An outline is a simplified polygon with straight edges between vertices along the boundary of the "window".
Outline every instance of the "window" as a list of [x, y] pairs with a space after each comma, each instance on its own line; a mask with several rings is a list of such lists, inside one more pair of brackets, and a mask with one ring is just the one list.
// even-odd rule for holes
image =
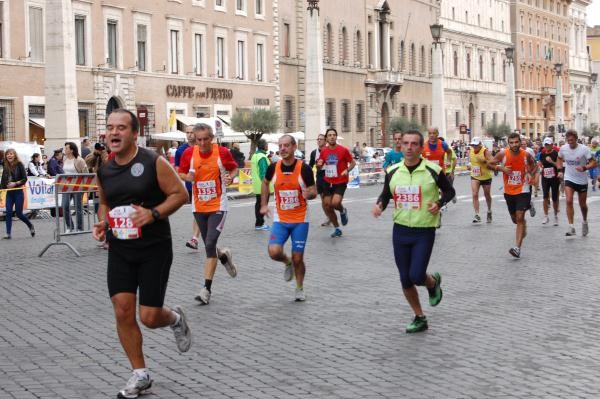
[[294, 129], [294, 106], [293, 97], [287, 96], [284, 99], [284, 115], [285, 131], [290, 132]]
[[264, 44], [262, 43], [258, 43], [256, 49], [256, 63], [257, 81], [261, 82], [264, 81]]
[[203, 46], [204, 39], [202, 34], [196, 33], [194, 36], [194, 70], [195, 74], [200, 76], [203, 75], [203, 52], [204, 44]]
[[389, 41], [389, 46], [390, 58], [389, 62], [391, 70], [395, 70], [397, 65], [396, 64], [396, 50], [394, 46], [394, 38], [390, 36]]
[[351, 129], [350, 112], [350, 102], [347, 100], [343, 100], [341, 104], [342, 131], [350, 131]]
[[224, 44], [225, 39], [222, 37], [217, 37], [216, 48], [216, 65], [217, 69], [216, 74], [218, 78], [225, 78], [225, 73], [224, 69], [225, 67], [224, 63], [225, 61], [224, 57], [225, 55], [224, 51], [225, 49], [225, 42]]
[[335, 119], [336, 114], [335, 111], [335, 100], [333, 99], [327, 99], [326, 102], [326, 127], [336, 128]]
[[485, 112], [482, 112], [481, 115], [481, 127], [484, 128], [486, 127], [486, 116]]
[[178, 46], [179, 38], [179, 30], [170, 30], [170, 70], [172, 74], [179, 74], [179, 50]]
[[467, 77], [470, 78], [471, 76], [471, 57], [470, 53], [467, 53], [466, 62], [466, 69]]
[[481, 54], [479, 57], [479, 79], [482, 80], [483, 80], [483, 57]]
[[346, 65], [347, 62], [349, 62], [349, 51], [348, 38], [347, 31], [345, 27], [342, 27], [342, 33], [341, 54], [342, 55], [341, 64]]
[[362, 64], [362, 36], [360, 31], [356, 31], [356, 45], [355, 64], [361, 66]]
[[6, 125], [6, 107], [0, 107], [0, 140], [4, 142], [7, 138]]
[[410, 52], [409, 59], [410, 57], [410, 69], [412, 74], [416, 74], [416, 60], [415, 47], [414, 43], [411, 43]]
[[246, 78], [245, 73], [245, 42], [242, 40], [238, 40], [237, 43], [237, 60], [236, 69], [237, 79], [243, 80]]
[[405, 45], [404, 41], [401, 41], [400, 44], [400, 55], [399, 53], [400, 59], [400, 69], [401, 71], [405, 71], [406, 69], [406, 62]]
[[118, 46], [117, 39], [117, 21], [113, 20], [107, 20], [107, 46], [108, 50], [106, 62], [110, 68], [117, 68], [117, 44]]
[[503, 64], [502, 73], [502, 77], [504, 84], [506, 81], [506, 73], [507, 63], [505, 62]]
[[288, 23], [284, 23], [283, 35], [284, 35], [283, 39], [284, 51], [284, 57], [290, 57], [290, 24]]
[[88, 134], [88, 127], [89, 123], [87, 122], [89, 121], [88, 110], [86, 109], [79, 109], [78, 112], [79, 131], [80, 135], [81, 138], [86, 137]]
[[467, 24], [469, 23], [468, 16], [468, 11], [465, 11], [465, 23]]
[[76, 61], [77, 65], [86, 65], [85, 52], [85, 16], [77, 15], [75, 17], [75, 39]]
[[333, 60], [333, 40], [332, 27], [330, 23], [329, 22], [326, 26], [326, 39], [324, 55], [325, 53], [327, 58], [328, 62], [332, 62]]
[[367, 42], [368, 50], [367, 54], [368, 60], [367, 60], [369, 68], [373, 68], [373, 33], [369, 30], [368, 35]]
[[[4, 3], [0, 1], [0, 58], [4, 57], [3, 45], [3, 41], [4, 37], [3, 32], [4, 27], [3, 14]], [[1, 131], [0, 134], [1, 136]]]
[[420, 51], [420, 70], [421, 74], [425, 74], [426, 64], [425, 48], [422, 44]]
[[219, 7], [223, 7], [224, 6], [223, 3], [224, 0], [215, 0], [215, 6]]
[[356, 131], [360, 132], [364, 132], [364, 103], [362, 102], [357, 102], [356, 107], [355, 105], [356, 123]]
[[491, 16], [489, 19], [489, 25], [490, 29], [493, 29], [493, 19]]
[[29, 57], [32, 62], [44, 62], [44, 32], [43, 9], [38, 7], [29, 7]]
[[453, 68], [454, 76], [458, 76], [458, 58], [457, 51], [454, 51], [453, 54]]
[[455, 111], [455, 127], [459, 127], [460, 123], [460, 113], [459, 111]]
[[245, 0], [236, 0], [236, 11], [240, 11], [244, 12], [245, 10]]
[[495, 67], [496, 69], [495, 61], [495, 57], [494, 54], [491, 58], [490, 79], [491, 81], [495, 81], [496, 80], [495, 75]]
[[478, 14], [477, 17], [477, 22], [478, 26], [481, 26], [481, 21], [480, 14]]
[[504, 32], [504, 22], [502, 19], [501, 24], [501, 31]]
[[263, 10], [263, 0], [255, 0], [255, 14], [258, 15], [263, 15], [264, 11]]
[[452, 7], [452, 20], [455, 20], [455, 9], [456, 8]]
[[12, 100], [6, 100], [0, 99], [0, 141], [14, 140], [15, 136], [14, 127], [14, 105]]
[[137, 66], [139, 71], [147, 71], [147, 25], [138, 24], [136, 30], [137, 28]]

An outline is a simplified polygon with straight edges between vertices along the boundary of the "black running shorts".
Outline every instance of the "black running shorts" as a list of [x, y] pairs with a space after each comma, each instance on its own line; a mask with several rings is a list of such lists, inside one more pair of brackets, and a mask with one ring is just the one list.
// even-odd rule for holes
[[137, 293], [139, 288], [139, 305], [159, 308], [163, 306], [173, 256], [171, 239], [161, 241], [151, 247], [147, 247], [139, 251], [118, 248], [117, 240], [112, 240], [109, 247], [107, 276], [108, 288], [110, 297], [120, 293]]
[[347, 183], [339, 184], [331, 184], [325, 181], [323, 183], [323, 196], [332, 196], [336, 194], [341, 196], [343, 197], [347, 187]]
[[571, 188], [576, 192], [587, 192], [588, 188], [588, 185], [586, 184], [578, 184], [568, 180], [565, 180], [564, 185], [565, 183], [565, 187], [569, 187]]
[[511, 215], [516, 213], [516, 211], [525, 211], [530, 208], [531, 198], [531, 192], [527, 193], [522, 193], [514, 195], [503, 194], [509, 211]]

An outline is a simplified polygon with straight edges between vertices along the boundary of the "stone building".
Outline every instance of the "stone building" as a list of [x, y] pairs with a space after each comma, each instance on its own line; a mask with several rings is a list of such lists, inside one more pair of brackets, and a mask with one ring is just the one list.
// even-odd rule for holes
[[598, 80], [600, 73], [600, 25], [587, 28], [587, 46], [591, 64], [591, 90], [592, 88], [590, 99], [590, 114], [589, 121], [591, 126], [600, 129], [600, 83]]
[[[104, 133], [107, 114], [116, 107], [125, 107], [140, 115], [144, 134], [168, 130], [168, 118], [172, 111], [189, 116], [219, 116], [225, 121], [239, 108], [279, 106], [278, 87], [277, 39], [275, 41], [277, 0], [174, 0], [155, 2], [132, 0], [126, 2], [91, 0], [72, 0], [74, 34], [71, 42], [75, 49], [75, 56], [80, 135], [95, 138]], [[44, 141], [45, 24], [46, 0], [26, 0], [22, 1], [0, 1], [0, 140]]]
[[[557, 125], [571, 126], [571, 72], [569, 68], [569, 38], [570, 30], [569, 7], [571, 2], [567, 0], [511, 0], [511, 25], [512, 39], [515, 50], [514, 55], [516, 99], [517, 109], [517, 125], [521, 132], [531, 137], [538, 137], [547, 132], [554, 132]], [[562, 103], [557, 105], [557, 79], [556, 64], [562, 64]], [[562, 112], [557, 122], [555, 115], [556, 105]]]
[[570, 5], [569, 10], [570, 25], [569, 48], [569, 68], [571, 80], [571, 91], [572, 95], [571, 114], [572, 125], [579, 133], [590, 124], [589, 117], [591, 109], [591, 104], [590, 100], [592, 88], [591, 81], [591, 75], [589, 55], [587, 51], [586, 24], [586, 7], [591, 4], [591, 0], [573, 0]]

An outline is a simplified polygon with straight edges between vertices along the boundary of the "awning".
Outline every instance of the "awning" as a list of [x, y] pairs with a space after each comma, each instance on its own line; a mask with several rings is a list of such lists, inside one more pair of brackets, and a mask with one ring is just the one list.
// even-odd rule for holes
[[45, 129], [45, 119], [43, 118], [36, 118], [30, 117], [29, 120], [30, 124], [32, 124], [43, 129]]
[[223, 133], [223, 137], [220, 142], [247, 142], [249, 141], [245, 134], [241, 132], [236, 132], [231, 129], [228, 119], [223, 117], [199, 118], [191, 117], [189, 116], [177, 115], [177, 120], [183, 124], [187, 126], [192, 126], [196, 124], [202, 123], [207, 124], [213, 128], [213, 132], [217, 131], [216, 130], [216, 121], [222, 122], [221, 126]]
[[186, 132], [176, 131], [160, 133], [154, 133], [150, 134], [151, 138], [156, 140], [177, 141], [186, 141], [187, 139]]

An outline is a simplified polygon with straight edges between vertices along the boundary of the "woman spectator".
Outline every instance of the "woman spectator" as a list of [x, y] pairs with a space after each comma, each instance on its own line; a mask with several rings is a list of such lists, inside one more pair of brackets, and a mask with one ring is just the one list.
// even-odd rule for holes
[[47, 175], [47, 173], [43, 166], [41, 162], [41, 155], [38, 153], [34, 153], [31, 158], [31, 160], [28, 165], [27, 171], [29, 176], [43, 177]]
[[22, 188], [25, 184], [27, 180], [27, 174], [24, 166], [20, 161], [14, 149], [9, 149], [5, 151], [4, 167], [0, 183], [0, 189], [7, 190], [6, 195], [6, 213], [5, 217], [6, 231], [6, 235], [3, 239], [11, 239], [12, 226], [13, 208], [14, 206], [17, 217], [27, 225], [30, 231], [31, 236], [35, 237], [35, 230], [28, 218], [23, 215], [24, 195]]
[[[76, 210], [76, 226], [78, 231], [83, 231], [83, 205], [82, 203], [83, 193], [69, 193], [67, 194], [62, 194], [62, 205], [66, 231], [67, 233], [73, 231], [75, 228], [71, 217], [70, 208], [71, 198], [73, 199]], [[64, 148], [63, 169], [65, 174], [75, 174], [88, 173], [88, 169], [85, 160], [79, 156], [79, 152], [78, 148], [74, 142], [66, 142]]]

